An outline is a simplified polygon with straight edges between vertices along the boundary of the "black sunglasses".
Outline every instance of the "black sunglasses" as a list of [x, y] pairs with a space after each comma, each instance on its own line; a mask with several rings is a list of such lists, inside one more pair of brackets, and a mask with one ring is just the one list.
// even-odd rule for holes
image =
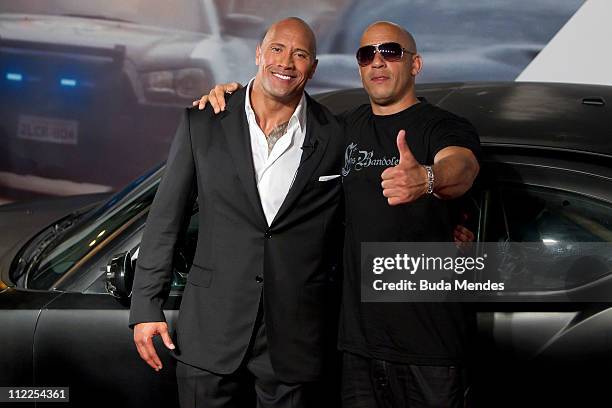
[[412, 54], [417, 54], [404, 48], [398, 43], [392, 42], [377, 44], [364, 46], [358, 49], [356, 56], [358, 64], [363, 67], [371, 64], [375, 57], [375, 53], [378, 52], [385, 61], [392, 62], [396, 62], [401, 60], [404, 52]]

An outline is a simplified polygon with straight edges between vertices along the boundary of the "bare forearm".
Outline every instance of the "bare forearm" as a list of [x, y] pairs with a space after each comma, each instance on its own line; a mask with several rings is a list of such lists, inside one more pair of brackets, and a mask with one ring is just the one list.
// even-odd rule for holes
[[459, 197], [470, 189], [479, 171], [479, 165], [475, 158], [465, 155], [453, 154], [435, 161], [433, 168], [435, 178], [434, 187], [434, 194], [441, 199], [451, 199]]

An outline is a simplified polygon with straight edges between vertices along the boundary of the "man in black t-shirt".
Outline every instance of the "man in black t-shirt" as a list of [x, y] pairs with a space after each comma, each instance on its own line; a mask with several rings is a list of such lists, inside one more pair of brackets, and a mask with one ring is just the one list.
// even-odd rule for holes
[[[451, 241], [453, 237], [449, 200], [463, 195], [471, 186], [479, 170], [477, 159], [480, 150], [478, 135], [468, 121], [416, 98], [414, 84], [422, 65], [413, 37], [401, 27], [387, 22], [378, 22], [367, 28], [363, 35], [357, 57], [364, 87], [369, 94], [371, 103], [344, 114], [346, 145], [342, 172], [346, 207], [343, 294], [338, 346], [343, 352], [342, 398], [344, 407], [462, 407], [467, 386], [465, 371], [468, 360], [469, 339], [475, 318], [461, 304], [441, 303], [364, 303], [360, 297], [360, 246], [362, 242], [426, 242]], [[216, 112], [224, 109], [223, 92], [237, 90], [238, 83], [218, 86], [210, 93], [212, 105]], [[459, 228], [454, 234], [462, 235]]]
[[363, 85], [369, 95], [372, 104], [360, 107], [346, 115], [346, 139], [345, 164], [342, 172], [346, 206], [343, 296], [338, 345], [343, 352], [342, 404], [346, 407], [463, 407], [467, 384], [465, 370], [467, 364], [471, 330], [475, 317], [460, 304], [442, 303], [367, 303], [360, 300], [360, 248], [362, 242], [428, 242], [451, 241], [453, 236], [449, 200], [463, 195], [470, 187], [478, 172], [479, 139], [474, 128], [466, 120], [434, 106], [415, 96], [414, 83], [422, 65], [413, 37], [401, 27], [387, 22], [377, 22], [366, 28], [357, 55]]

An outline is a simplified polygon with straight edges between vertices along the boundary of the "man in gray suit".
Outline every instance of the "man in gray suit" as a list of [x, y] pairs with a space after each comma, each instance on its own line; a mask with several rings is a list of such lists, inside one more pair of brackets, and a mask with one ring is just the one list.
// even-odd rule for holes
[[[301, 19], [289, 18], [273, 24], [256, 51], [257, 74], [248, 86], [232, 95], [223, 114], [215, 115], [211, 110], [186, 109], [172, 145], [163, 178], [149, 214], [141, 246], [133, 289], [130, 319], [136, 345], [142, 358], [156, 370], [163, 368], [151, 340], [158, 334], [176, 358], [181, 406], [226, 407], [238, 406], [245, 375], [254, 377], [258, 407], [292, 407], [313, 406], [315, 397], [323, 395], [318, 388], [326, 369], [328, 351], [333, 352], [337, 314], [336, 267], [340, 262], [342, 196], [339, 170], [342, 165], [342, 147], [341, 128], [331, 113], [304, 93], [304, 87], [315, 71], [317, 62], [314, 33]], [[176, 346], [170, 337], [162, 308], [170, 288], [173, 252], [180, 233], [197, 197], [199, 208], [199, 236], [192, 267], [188, 276], [178, 320]]]

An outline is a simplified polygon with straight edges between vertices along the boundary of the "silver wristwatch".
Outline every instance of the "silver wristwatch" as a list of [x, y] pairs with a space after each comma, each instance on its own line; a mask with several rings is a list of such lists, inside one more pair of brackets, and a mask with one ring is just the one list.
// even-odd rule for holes
[[423, 165], [427, 173], [427, 187], [426, 194], [432, 194], [434, 190], [434, 184], [435, 180], [434, 173], [432, 167], [433, 166]]

